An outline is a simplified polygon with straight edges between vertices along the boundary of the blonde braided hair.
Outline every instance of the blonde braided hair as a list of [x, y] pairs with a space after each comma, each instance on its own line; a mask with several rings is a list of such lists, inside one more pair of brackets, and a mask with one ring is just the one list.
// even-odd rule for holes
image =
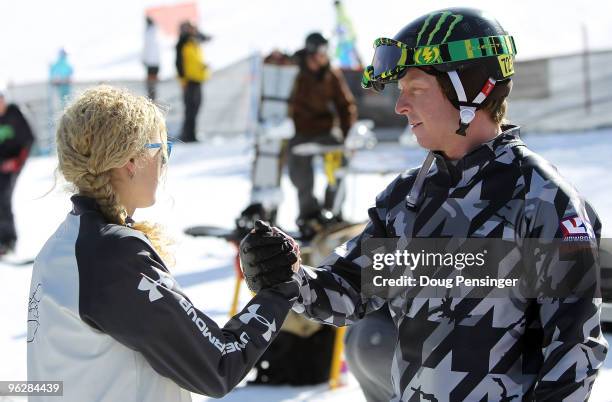
[[[59, 170], [67, 181], [76, 187], [78, 193], [95, 199], [106, 219], [111, 223], [125, 225], [128, 215], [111, 182], [111, 169], [122, 167], [132, 159], [137, 159], [145, 154], [146, 150], [145, 146], [155, 134], [160, 133], [163, 143], [167, 140], [164, 118], [161, 110], [145, 97], [134, 95], [126, 90], [105, 85], [101, 85], [87, 90], [67, 107], [59, 122], [56, 136]], [[143, 232], [149, 239], [158, 253], [169, 264], [175, 261], [167, 249], [171, 243], [159, 225], [146, 222], [133, 223], [133, 228]], [[166, 156], [168, 150], [162, 149]]]

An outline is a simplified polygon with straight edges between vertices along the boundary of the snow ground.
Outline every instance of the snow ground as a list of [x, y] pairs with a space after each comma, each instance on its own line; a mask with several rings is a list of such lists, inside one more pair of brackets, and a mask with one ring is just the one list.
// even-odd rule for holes
[[[165, 224], [176, 240], [177, 265], [173, 271], [179, 282], [196, 304], [220, 324], [226, 321], [234, 282], [232, 265], [234, 249], [222, 240], [191, 238], [181, 234], [184, 228], [198, 224], [216, 225], [231, 228], [235, 217], [249, 202], [250, 144], [245, 138], [229, 142], [217, 141], [201, 144], [181, 144], [175, 148], [165, 182], [155, 207], [137, 212], [136, 219], [150, 219]], [[612, 204], [608, 200], [612, 190], [612, 159], [608, 156], [612, 148], [612, 130], [594, 132], [525, 137], [527, 144], [557, 165], [563, 175], [569, 179], [596, 208], [604, 224], [604, 236], [612, 238], [612, 229], [605, 224], [612, 221]], [[49, 195], [40, 198], [52, 188], [56, 159], [47, 157], [30, 159], [15, 190], [14, 209], [20, 238], [16, 259], [33, 257], [69, 211], [69, 195], [60, 183]], [[0, 262], [0, 310], [4, 323], [0, 328], [0, 380], [26, 380], [26, 333], [27, 305], [31, 266], [15, 266]], [[371, 151], [359, 152], [354, 163], [362, 173], [348, 178], [348, 197], [345, 206], [345, 216], [352, 220], [365, 220], [367, 207], [373, 203], [375, 196], [397, 173], [378, 174], [374, 171], [397, 172], [419, 164], [425, 155], [422, 150], [383, 143]], [[363, 397], [355, 380], [349, 377], [347, 386], [330, 392], [325, 385], [313, 387], [284, 387], [252, 386], [239, 388], [221, 400], [228, 401], [268, 402], [273, 401], [362, 401]], [[282, 182], [285, 199], [279, 211], [279, 223], [289, 230], [293, 229], [297, 202], [295, 192], [285, 175]], [[612, 401], [612, 356], [609, 356], [595, 385], [591, 400], [597, 402]], [[324, 181], [320, 168], [316, 186], [321, 193]], [[242, 302], [246, 302], [250, 296], [243, 287]], [[24, 400], [18, 398], [0, 397], [0, 401]], [[194, 394], [194, 402], [209, 399]], [[612, 333], [606, 337], [612, 343]]]

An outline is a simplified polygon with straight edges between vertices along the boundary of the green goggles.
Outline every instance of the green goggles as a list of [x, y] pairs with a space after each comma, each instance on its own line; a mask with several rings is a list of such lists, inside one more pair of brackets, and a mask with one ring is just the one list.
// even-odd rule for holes
[[512, 62], [516, 49], [513, 37], [509, 35], [498, 35], [454, 41], [440, 44], [411, 47], [401, 42], [387, 38], [379, 38], [374, 41], [375, 51], [372, 64], [366, 67], [363, 73], [361, 84], [363, 88], [372, 88], [378, 91], [382, 90], [385, 84], [396, 81], [407, 67], [420, 67], [444, 64], [497, 56], [500, 64], [500, 68], [504, 76], [509, 76], [513, 74]]

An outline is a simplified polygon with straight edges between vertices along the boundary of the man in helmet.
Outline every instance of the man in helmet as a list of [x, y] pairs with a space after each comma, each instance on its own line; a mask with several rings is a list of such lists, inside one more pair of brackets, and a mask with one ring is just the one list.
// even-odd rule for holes
[[[298, 155], [292, 151], [297, 145], [314, 142], [326, 145], [340, 144], [346, 136], [351, 126], [356, 120], [357, 113], [354, 99], [340, 70], [331, 68], [328, 56], [328, 42], [318, 31], [307, 35], [304, 49], [297, 52], [295, 57], [300, 69], [294, 83], [289, 102], [289, 113], [294, 123], [296, 135], [289, 141], [289, 156], [288, 163], [290, 179], [297, 189], [299, 204], [298, 226], [306, 238], [311, 231], [311, 225], [325, 218], [322, 209], [331, 210], [338, 182], [328, 185], [323, 205], [316, 199], [313, 193], [314, 181], [313, 156]], [[331, 134], [335, 119], [338, 119], [341, 131], [340, 138]]]
[[[391, 369], [394, 400], [500, 401], [523, 400], [572, 401], [587, 400], [599, 368], [603, 365], [608, 346], [601, 329], [597, 246], [602, 224], [591, 207], [548, 161], [529, 150], [519, 135], [519, 127], [503, 123], [516, 49], [513, 41], [496, 20], [474, 9], [445, 9], [427, 14], [409, 24], [392, 39], [376, 39], [373, 64], [365, 69], [362, 86], [378, 90], [394, 82], [401, 89], [395, 112], [406, 116], [420, 145], [429, 152], [422, 166], [399, 175], [379, 196], [369, 212], [369, 222], [362, 233], [335, 251], [318, 269], [302, 266], [294, 271], [301, 282], [301, 295], [293, 309], [317, 320], [336, 325], [352, 325], [380, 307], [388, 308], [398, 333], [394, 339], [395, 349]], [[258, 263], [242, 264], [247, 278], [261, 289], [272, 285], [293, 272], [279, 247], [250, 247], [259, 237], [253, 233], [244, 238], [240, 253], [258, 255]], [[429, 258], [431, 245], [443, 245], [430, 255], [450, 255], [450, 262], [416, 263], [416, 257]], [[454, 263], [464, 259], [472, 247], [472, 257], [485, 256], [483, 266], [467, 268]], [[480, 268], [486, 274], [471, 285], [459, 285], [458, 275], [477, 275]], [[408, 279], [421, 279], [428, 276], [445, 284], [438, 287], [431, 285], [414, 286]], [[518, 286], [511, 285], [504, 291], [490, 280], [517, 278]], [[376, 278], [400, 279], [399, 284], [376, 288]], [[413, 265], [401, 262], [402, 253], [411, 253]], [[388, 278], [388, 272], [402, 275]]]

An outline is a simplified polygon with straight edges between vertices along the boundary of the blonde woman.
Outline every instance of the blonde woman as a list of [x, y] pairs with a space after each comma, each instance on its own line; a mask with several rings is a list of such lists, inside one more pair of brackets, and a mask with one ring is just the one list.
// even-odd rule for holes
[[[190, 401], [190, 391], [219, 398], [230, 391], [245, 375], [275, 337], [298, 293], [297, 284], [288, 277], [262, 290], [245, 308], [222, 328], [195, 307], [178, 285], [165, 264], [170, 258], [162, 231], [156, 225], [135, 222], [132, 217], [137, 209], [154, 205], [158, 182], [170, 155], [171, 144], [167, 139], [163, 116], [157, 107], [147, 99], [110, 86], [100, 86], [87, 91], [68, 107], [60, 120], [57, 133], [57, 149], [60, 172], [77, 190], [72, 199], [73, 209], [45, 245], [35, 261], [31, 284], [28, 327], [28, 379], [32, 381], [63, 381], [63, 401]], [[291, 262], [298, 260], [287, 243], [284, 252], [274, 258]], [[284, 240], [270, 231], [264, 242], [276, 247]]]

